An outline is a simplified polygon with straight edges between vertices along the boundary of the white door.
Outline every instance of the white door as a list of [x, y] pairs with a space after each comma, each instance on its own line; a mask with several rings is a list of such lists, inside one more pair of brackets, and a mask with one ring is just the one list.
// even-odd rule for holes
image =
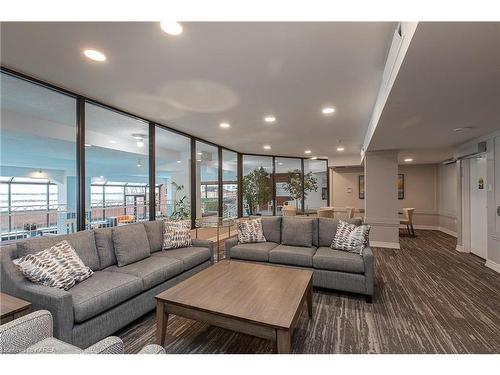
[[470, 159], [470, 211], [471, 233], [471, 252], [486, 260], [487, 254], [487, 192], [486, 169], [486, 157], [481, 157]]

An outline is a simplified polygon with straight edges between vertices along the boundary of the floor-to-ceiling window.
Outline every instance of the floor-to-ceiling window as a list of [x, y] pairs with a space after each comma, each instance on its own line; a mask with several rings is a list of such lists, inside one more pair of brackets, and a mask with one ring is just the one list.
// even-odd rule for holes
[[247, 155], [243, 155], [243, 216], [254, 215], [273, 215], [273, 191], [272, 180], [273, 166], [272, 157]]
[[199, 218], [211, 216], [219, 217], [218, 206], [218, 148], [212, 145], [198, 141], [196, 143], [196, 189], [197, 201], [196, 218]]
[[2, 72], [0, 82], [1, 86], [0, 105], [1, 118], [0, 153], [0, 193], [1, 241], [19, 239], [46, 234], [66, 234], [76, 230], [76, 199], [77, 195], [76, 174], [76, 99], [58, 92], [29, 82]]
[[283, 206], [288, 205], [294, 206], [298, 210], [302, 210], [302, 172], [301, 159], [285, 158], [276, 157], [275, 160], [275, 172], [276, 194], [276, 215], [281, 215]]
[[222, 174], [223, 196], [223, 218], [234, 218], [238, 216], [238, 185], [237, 162], [237, 154], [238, 153], [226, 150], [222, 150]]
[[304, 162], [304, 184], [305, 206], [305, 210], [317, 210], [317, 209], [328, 205], [328, 185], [327, 160], [318, 160], [306, 159]]
[[173, 132], [157, 126], [155, 138], [155, 149], [156, 183], [158, 190], [156, 197], [156, 218], [170, 218], [178, 220], [187, 220], [191, 218], [190, 192], [190, 183], [191, 179], [190, 174], [191, 163], [190, 144], [190, 138], [177, 134]]
[[[85, 136], [86, 168], [86, 227], [91, 228], [129, 224], [137, 221], [148, 220], [149, 210], [148, 203], [149, 163], [148, 136], [149, 126], [147, 122], [136, 119], [91, 103], [86, 103], [85, 110], [85, 119], [86, 129]], [[99, 192], [103, 193], [100, 200], [98, 197]]]

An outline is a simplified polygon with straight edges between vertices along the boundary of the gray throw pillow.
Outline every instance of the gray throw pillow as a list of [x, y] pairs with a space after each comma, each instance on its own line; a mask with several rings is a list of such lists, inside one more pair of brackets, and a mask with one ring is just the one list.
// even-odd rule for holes
[[118, 268], [138, 261], [146, 258], [150, 256], [150, 247], [146, 231], [144, 225], [141, 223], [126, 225], [113, 228], [112, 234], [113, 244], [118, 266]]
[[292, 246], [307, 247], [312, 247], [313, 227], [313, 218], [305, 218], [283, 217], [282, 220], [282, 229], [281, 244], [286, 245]]

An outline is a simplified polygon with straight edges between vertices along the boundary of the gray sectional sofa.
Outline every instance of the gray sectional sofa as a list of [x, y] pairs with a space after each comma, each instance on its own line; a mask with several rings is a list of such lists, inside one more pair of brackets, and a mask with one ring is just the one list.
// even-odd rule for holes
[[[226, 256], [234, 260], [268, 263], [285, 266], [313, 269], [313, 286], [357, 293], [365, 295], [367, 301], [371, 303], [374, 292], [374, 275], [373, 254], [371, 248], [366, 246], [361, 255], [353, 253], [332, 249], [330, 247], [336, 232], [338, 220], [325, 218], [281, 217], [262, 217], [263, 232], [267, 242], [260, 243], [238, 244], [237, 238], [226, 239], [225, 246]], [[353, 219], [349, 222], [359, 225], [360, 219]]]
[[[1, 248], [1, 291], [32, 302], [34, 310], [44, 309], [50, 311], [54, 320], [54, 337], [81, 348], [85, 348], [108, 336], [148, 312], [154, 309], [156, 305], [155, 299], [156, 295], [213, 264], [212, 241], [194, 240], [191, 247], [162, 251], [163, 221], [148, 221], [124, 226], [83, 231], [68, 235], [40, 237], [10, 245]], [[84, 263], [95, 272], [91, 277], [77, 284], [67, 291], [34, 284], [25, 278], [11, 261], [27, 254], [44, 250], [62, 240], [67, 240], [76, 251]]]

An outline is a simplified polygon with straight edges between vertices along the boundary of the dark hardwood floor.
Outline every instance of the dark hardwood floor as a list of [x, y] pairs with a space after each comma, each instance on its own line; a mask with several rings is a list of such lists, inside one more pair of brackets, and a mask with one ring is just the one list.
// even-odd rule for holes
[[[292, 349], [294, 353], [500, 353], [500, 275], [484, 266], [484, 260], [470, 254], [463, 254], [454, 250], [456, 239], [438, 231], [416, 231], [417, 238], [408, 237], [401, 231], [401, 250], [375, 248], [375, 275], [376, 293], [372, 304], [367, 304], [362, 296], [323, 290], [315, 290], [313, 300], [314, 308], [313, 319], [309, 320], [304, 310], [293, 338]], [[167, 353], [272, 353], [273, 346], [271, 342], [178, 317], [172, 315], [167, 330]], [[124, 340], [126, 353], [137, 353], [144, 345], [155, 341], [155, 314], [150, 313], [116, 334]]]

